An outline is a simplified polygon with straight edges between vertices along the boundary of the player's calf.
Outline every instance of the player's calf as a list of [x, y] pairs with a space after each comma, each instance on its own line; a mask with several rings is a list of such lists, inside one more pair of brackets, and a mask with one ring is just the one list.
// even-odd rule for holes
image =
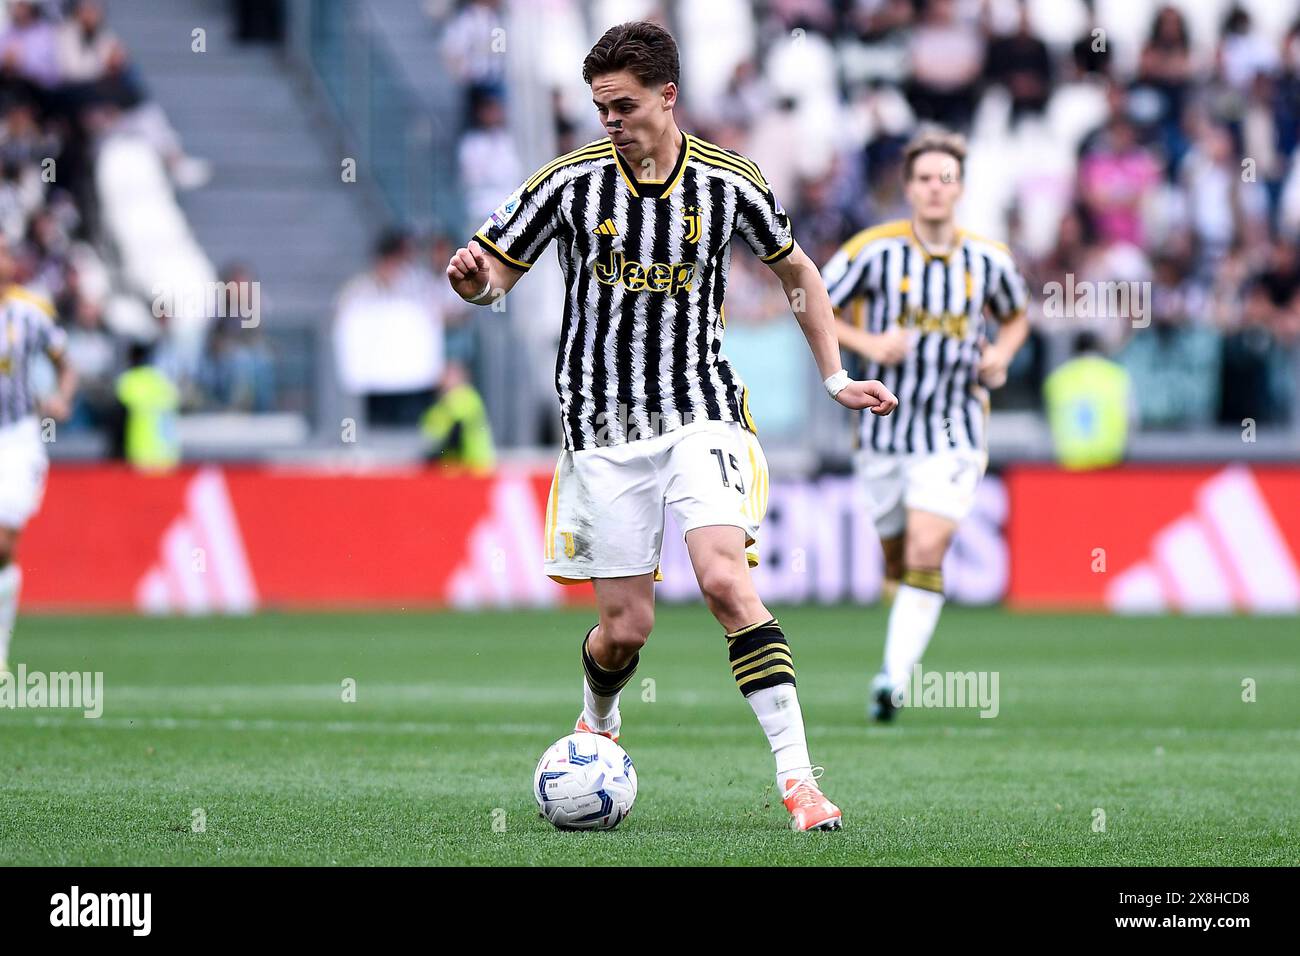
[[13, 559], [18, 537], [18, 532], [11, 528], [0, 526], [0, 569], [8, 566]]
[[589, 631], [584, 646], [590, 645], [591, 652], [596, 662], [607, 670], [618, 670], [634, 659], [647, 641], [654, 624], [653, 608], [632, 607], [602, 610], [599, 624]]
[[881, 543], [884, 556], [884, 578], [882, 588], [882, 598], [887, 603], [892, 602], [901, 581], [904, 570], [904, 535], [900, 531], [898, 534], [882, 538]]
[[[621, 720], [618, 704], [621, 691], [631, 679], [639, 663], [639, 648], [645, 641], [643, 636], [629, 658], [621, 659], [617, 665], [610, 667], [597, 660], [591, 649], [593, 632], [599, 633], [599, 625], [589, 631], [581, 646], [581, 659], [584, 675], [584, 705], [574, 730], [604, 735], [615, 741], [619, 739]], [[625, 648], [629, 645], [625, 643], [616, 646]]]
[[574, 730], [601, 734], [617, 741], [622, 722], [618, 707], [621, 690], [631, 679], [639, 662], [639, 651], [646, 642], [654, 623], [653, 584], [651, 574], [625, 578], [602, 578], [593, 580], [600, 617], [599, 623], [588, 631], [581, 648], [581, 660], [584, 674], [583, 708]]
[[725, 629], [770, 616], [762, 603], [754, 592], [747, 573], [729, 569], [720, 573], [714, 572], [700, 577], [701, 590], [710, 611]]
[[0, 674], [8, 671], [9, 647], [16, 618], [18, 598], [22, 583], [21, 569], [13, 559], [19, 533], [12, 528], [0, 527]]
[[901, 569], [904, 575], [911, 569], [939, 569], [949, 547], [956, 528], [955, 523], [940, 517], [913, 513], [910, 518], [902, 553]]

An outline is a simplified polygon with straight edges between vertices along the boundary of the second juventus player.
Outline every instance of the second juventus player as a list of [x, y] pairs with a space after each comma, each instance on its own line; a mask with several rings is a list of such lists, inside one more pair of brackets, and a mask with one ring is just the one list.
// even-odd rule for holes
[[544, 551], [547, 574], [562, 582], [593, 581], [599, 618], [583, 640], [584, 704], [575, 729], [617, 738], [620, 732], [619, 695], [635, 670], [654, 621], [654, 584], [666, 507], [675, 515], [707, 605], [724, 630], [733, 675], [767, 737], [776, 760], [777, 783], [795, 830], [839, 829], [842, 813], [820, 792], [809, 758], [790, 649], [781, 626], [754, 591], [746, 558], [766, 506], [767, 471], [748, 410], [746, 388], [721, 351], [731, 239], [737, 234], [780, 278], [832, 398], [847, 407], [886, 416], [897, 405], [894, 396], [878, 381], [852, 381], [841, 365], [833, 312], [817, 268], [794, 241], [788, 217], [753, 161], [680, 131], [674, 118], [679, 72], [678, 48], [669, 33], [650, 23], [636, 21], [609, 29], [586, 56], [582, 70], [607, 136], [546, 164], [493, 212], [470, 243], [453, 256], [446, 270], [452, 287], [467, 301], [486, 304], [508, 291], [554, 239], [567, 290], [556, 370], [564, 437], [547, 508]]
[[[867, 229], [847, 241], [822, 271], [837, 314], [840, 343], [865, 361], [868, 375], [879, 375], [899, 396], [898, 412], [887, 420], [861, 419], [856, 437], [855, 470], [863, 484], [884, 550], [886, 594], [893, 593], [882, 668], [870, 688], [870, 715], [877, 720], [891, 720], [937, 624], [944, 601], [941, 565], [957, 526], [973, 507], [976, 488], [986, 468], [987, 390], [1004, 385], [1010, 363], [1028, 335], [1027, 288], [1006, 246], [958, 228], [953, 217], [962, 192], [965, 145], [962, 137], [938, 129], [920, 132], [904, 150], [903, 179], [912, 217]], [[996, 340], [990, 344], [986, 334], [986, 313], [997, 322]]]

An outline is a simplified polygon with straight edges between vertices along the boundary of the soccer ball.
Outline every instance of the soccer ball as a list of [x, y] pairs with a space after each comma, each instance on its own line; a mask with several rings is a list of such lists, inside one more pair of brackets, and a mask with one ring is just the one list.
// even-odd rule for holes
[[590, 733], [573, 733], [557, 741], [544, 752], [535, 770], [533, 791], [543, 817], [562, 830], [612, 830], [627, 816], [633, 805], [637, 791], [637, 775], [631, 759], [619, 745], [606, 737]]

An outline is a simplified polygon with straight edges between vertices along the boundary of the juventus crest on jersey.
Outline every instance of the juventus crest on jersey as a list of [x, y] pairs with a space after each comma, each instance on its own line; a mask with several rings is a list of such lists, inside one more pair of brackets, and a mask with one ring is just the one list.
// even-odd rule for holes
[[981, 342], [985, 335], [985, 309], [998, 321], [1008, 320], [1027, 307], [1027, 287], [1005, 245], [958, 230], [956, 244], [945, 257], [930, 255], [915, 237], [909, 221], [899, 220], [865, 230], [847, 241], [822, 270], [832, 303], [845, 320], [875, 334], [896, 328], [916, 330], [916, 341], [901, 364], [890, 366], [860, 360], [854, 377], [878, 379], [898, 396], [899, 406], [892, 416], [859, 415], [856, 437], [860, 447], [887, 453], [935, 452], [950, 448], [985, 450], [985, 397], [977, 379]]
[[684, 133], [677, 163], [663, 180], [637, 180], [635, 171], [605, 138], [556, 159], [539, 170], [490, 215], [474, 238], [507, 266], [527, 271], [553, 238], [565, 279], [566, 298], [556, 376], [566, 448], [578, 450], [653, 437], [697, 420], [738, 421], [752, 430], [745, 387], [721, 351], [725, 320], [723, 312], [732, 237], [738, 233], [764, 262], [775, 263], [790, 253], [794, 244], [789, 220], [754, 162]]

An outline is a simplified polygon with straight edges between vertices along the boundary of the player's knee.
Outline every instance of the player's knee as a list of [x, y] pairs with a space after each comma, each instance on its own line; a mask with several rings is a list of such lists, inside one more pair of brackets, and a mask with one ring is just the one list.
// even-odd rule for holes
[[629, 658], [644, 646], [654, 626], [654, 608], [637, 606], [612, 610], [601, 616], [600, 631], [603, 640], [620, 659]]

